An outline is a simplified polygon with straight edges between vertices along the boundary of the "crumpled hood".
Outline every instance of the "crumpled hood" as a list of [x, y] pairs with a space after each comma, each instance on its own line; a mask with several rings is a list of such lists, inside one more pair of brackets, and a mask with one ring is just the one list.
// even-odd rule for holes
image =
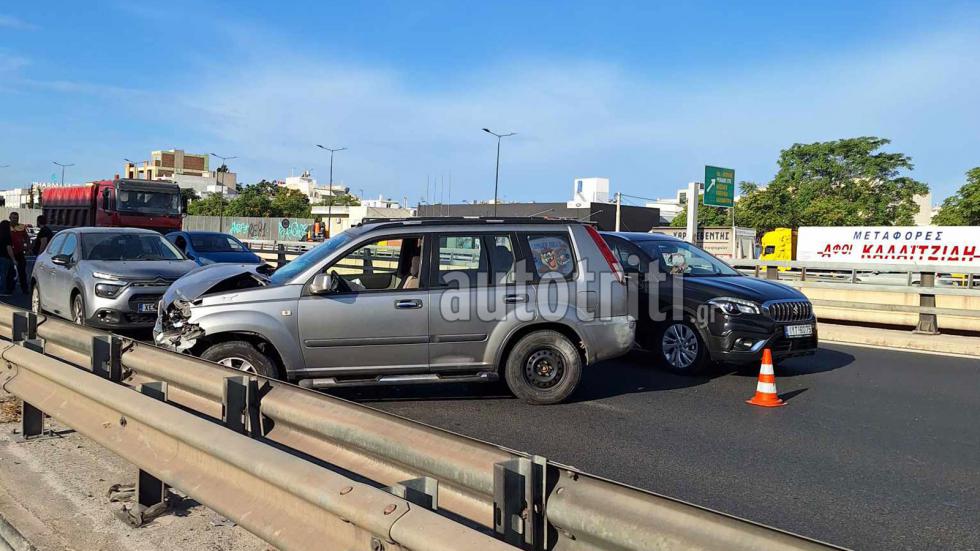
[[228, 279], [239, 277], [243, 274], [249, 274], [255, 277], [264, 285], [268, 285], [269, 279], [265, 273], [268, 269], [262, 264], [213, 264], [200, 267], [188, 273], [173, 283], [163, 296], [163, 308], [165, 309], [171, 305], [175, 299], [179, 299], [190, 302], [195, 300]]
[[769, 300], [790, 299], [807, 300], [804, 294], [793, 288], [777, 282], [745, 276], [735, 277], [689, 277], [684, 280], [685, 286], [705, 288], [711, 294], [718, 296], [728, 296], [755, 301], [760, 303]]

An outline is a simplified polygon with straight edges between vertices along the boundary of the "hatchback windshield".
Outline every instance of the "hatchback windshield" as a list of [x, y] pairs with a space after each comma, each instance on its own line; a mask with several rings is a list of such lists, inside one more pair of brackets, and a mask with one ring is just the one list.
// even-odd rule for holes
[[287, 283], [296, 276], [322, 261], [335, 251], [350, 241], [355, 237], [349, 231], [345, 231], [330, 238], [315, 248], [308, 251], [290, 262], [281, 268], [277, 269], [270, 278], [272, 283], [280, 285]]
[[183, 255], [162, 236], [154, 234], [114, 233], [81, 233], [82, 256], [86, 260], [116, 260], [120, 261], [161, 260], [180, 260], [184, 259]]
[[191, 234], [190, 240], [194, 249], [199, 252], [243, 252], [247, 250], [242, 243], [232, 236], [224, 234], [214, 233], [216, 234]]
[[654, 259], [661, 259], [669, 273], [691, 276], [735, 276], [742, 275], [724, 262], [696, 246], [685, 242], [649, 240], [639, 242], [638, 245]]

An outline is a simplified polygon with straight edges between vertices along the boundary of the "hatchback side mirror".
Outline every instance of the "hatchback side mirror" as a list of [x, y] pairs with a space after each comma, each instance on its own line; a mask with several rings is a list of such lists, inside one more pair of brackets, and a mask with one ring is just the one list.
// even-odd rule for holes
[[70, 262], [70, 256], [68, 255], [59, 254], [52, 257], [52, 263], [61, 266], [67, 266]]
[[337, 289], [338, 283], [337, 279], [331, 274], [322, 273], [314, 276], [310, 286], [310, 292], [314, 295], [321, 295], [328, 294], [335, 291]]

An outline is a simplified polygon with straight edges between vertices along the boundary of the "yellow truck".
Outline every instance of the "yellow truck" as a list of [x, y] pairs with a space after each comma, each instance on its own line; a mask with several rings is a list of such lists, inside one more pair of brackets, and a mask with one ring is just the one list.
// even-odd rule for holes
[[[789, 228], [777, 228], [764, 234], [761, 239], [761, 249], [760, 260], [774, 260], [791, 261], [796, 259], [797, 247], [797, 230]], [[780, 267], [779, 271], [787, 271], [791, 268], [785, 267]]]

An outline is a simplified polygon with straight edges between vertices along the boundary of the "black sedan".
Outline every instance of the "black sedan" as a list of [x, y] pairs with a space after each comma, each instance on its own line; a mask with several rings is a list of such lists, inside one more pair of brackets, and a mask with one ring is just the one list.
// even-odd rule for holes
[[758, 363], [765, 348], [769, 348], [776, 359], [815, 353], [817, 346], [817, 327], [811, 303], [802, 293], [786, 285], [745, 276], [703, 249], [674, 237], [655, 233], [605, 232], [603, 236], [619, 259], [629, 279], [634, 315], [638, 321], [636, 341], [641, 348], [660, 353], [669, 369], [680, 373], [697, 374], [713, 362], [744, 364]]

